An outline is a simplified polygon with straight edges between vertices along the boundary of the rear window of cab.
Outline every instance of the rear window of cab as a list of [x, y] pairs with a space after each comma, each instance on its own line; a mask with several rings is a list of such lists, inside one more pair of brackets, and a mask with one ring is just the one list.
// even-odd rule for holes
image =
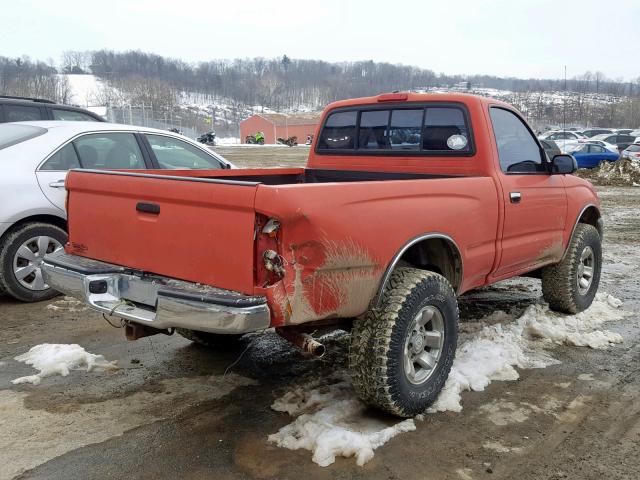
[[316, 152], [329, 154], [384, 155], [394, 156], [403, 155], [447, 155], [460, 156], [473, 154], [473, 143], [467, 110], [460, 105], [432, 103], [427, 105], [404, 104], [400, 106], [367, 106], [336, 110], [328, 114], [322, 128], [316, 147]]

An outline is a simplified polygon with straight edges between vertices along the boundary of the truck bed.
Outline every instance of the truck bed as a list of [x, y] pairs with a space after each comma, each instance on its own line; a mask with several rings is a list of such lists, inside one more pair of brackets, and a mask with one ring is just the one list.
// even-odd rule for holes
[[457, 175], [450, 175], [421, 173], [387, 172], [352, 170], [293, 168], [274, 168], [272, 169], [219, 170], [149, 170], [144, 173], [133, 171], [129, 171], [77, 170], [77, 172], [101, 174], [150, 177], [187, 181], [208, 180], [242, 184], [243, 183], [274, 185], [302, 184], [309, 183], [340, 183], [351, 182], [404, 180], [449, 178]]
[[[428, 219], [433, 230], [463, 235], [468, 228], [478, 233], [469, 261], [481, 263], [484, 271], [488, 271], [493, 260], [498, 208], [492, 178], [429, 174], [293, 168], [284, 169], [205, 171], [154, 171], [150, 172], [73, 170], [67, 177], [69, 224], [69, 253], [149, 273], [253, 295], [259, 293], [256, 270], [263, 260], [256, 243], [258, 219], [277, 218], [282, 225], [277, 247], [287, 263], [286, 287], [294, 289], [292, 282], [303, 281], [307, 269], [318, 268], [325, 276], [357, 274], [358, 301], [347, 302], [354, 307], [339, 315], [356, 315], [365, 307], [391, 258], [408, 240], [425, 233], [417, 214]], [[463, 215], [469, 220], [451, 225], [451, 214]], [[322, 313], [330, 307], [326, 300], [320, 300]], [[308, 266], [296, 272], [293, 265], [303, 268], [301, 261], [309, 261]], [[471, 277], [468, 281], [479, 283], [484, 279]]]

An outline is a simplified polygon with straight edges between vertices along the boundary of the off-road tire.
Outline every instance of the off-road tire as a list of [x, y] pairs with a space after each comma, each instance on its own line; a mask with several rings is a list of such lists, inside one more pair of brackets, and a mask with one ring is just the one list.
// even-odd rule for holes
[[[381, 307], [372, 309], [364, 316], [355, 320], [349, 352], [349, 365], [355, 390], [363, 401], [392, 414], [404, 417], [410, 417], [422, 412], [435, 401], [449, 374], [455, 356], [458, 328], [458, 307], [456, 295], [448, 281], [439, 274], [413, 268], [396, 268], [383, 295]], [[430, 376], [420, 385], [411, 384], [405, 375], [403, 363], [405, 342], [413, 319], [427, 305], [437, 307], [444, 320], [444, 337], [439, 360]]]
[[63, 245], [67, 242], [67, 234], [63, 229], [51, 224], [37, 222], [39, 223], [28, 223], [20, 227], [6, 235], [0, 248], [0, 290], [18, 300], [25, 302], [36, 302], [50, 299], [61, 294], [50, 288], [38, 291], [29, 289], [20, 284], [13, 273], [13, 265], [14, 257], [19, 247], [31, 237], [44, 236], [48, 236], [55, 239]]
[[238, 347], [239, 339], [244, 335], [238, 334], [217, 334], [187, 329], [177, 328], [176, 332], [185, 338], [195, 343], [208, 347], [223, 350], [221, 349], [232, 350]]
[[[602, 255], [601, 238], [596, 228], [588, 224], [579, 223], [576, 228], [572, 237], [567, 251], [564, 257], [559, 263], [542, 268], [542, 290], [545, 301], [549, 303], [551, 309], [563, 313], [574, 314], [589, 308], [597, 292], [601, 273]], [[578, 287], [577, 275], [582, 253], [586, 247], [591, 247], [594, 257], [593, 277], [590, 285], [586, 293], [581, 294]]]

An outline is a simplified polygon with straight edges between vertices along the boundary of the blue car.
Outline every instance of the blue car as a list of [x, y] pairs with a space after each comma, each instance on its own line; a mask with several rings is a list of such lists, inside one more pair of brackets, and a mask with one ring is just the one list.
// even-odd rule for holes
[[595, 168], [603, 161], [607, 161], [611, 162], [619, 160], [619, 154], [610, 151], [600, 145], [589, 143], [585, 143], [577, 146], [574, 150], [570, 152], [576, 160], [579, 168]]

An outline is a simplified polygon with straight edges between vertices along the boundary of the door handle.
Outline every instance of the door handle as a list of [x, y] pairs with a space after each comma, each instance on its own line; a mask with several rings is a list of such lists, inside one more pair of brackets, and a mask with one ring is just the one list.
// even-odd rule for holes
[[521, 199], [521, 193], [519, 192], [510, 192], [509, 194], [511, 203], [520, 203]]
[[136, 206], [136, 210], [140, 212], [152, 214], [156, 215], [160, 214], [160, 205], [153, 203], [138, 202]]
[[59, 181], [49, 183], [51, 184], [48, 185], [53, 188], [65, 188], [65, 180], [57, 180]]

